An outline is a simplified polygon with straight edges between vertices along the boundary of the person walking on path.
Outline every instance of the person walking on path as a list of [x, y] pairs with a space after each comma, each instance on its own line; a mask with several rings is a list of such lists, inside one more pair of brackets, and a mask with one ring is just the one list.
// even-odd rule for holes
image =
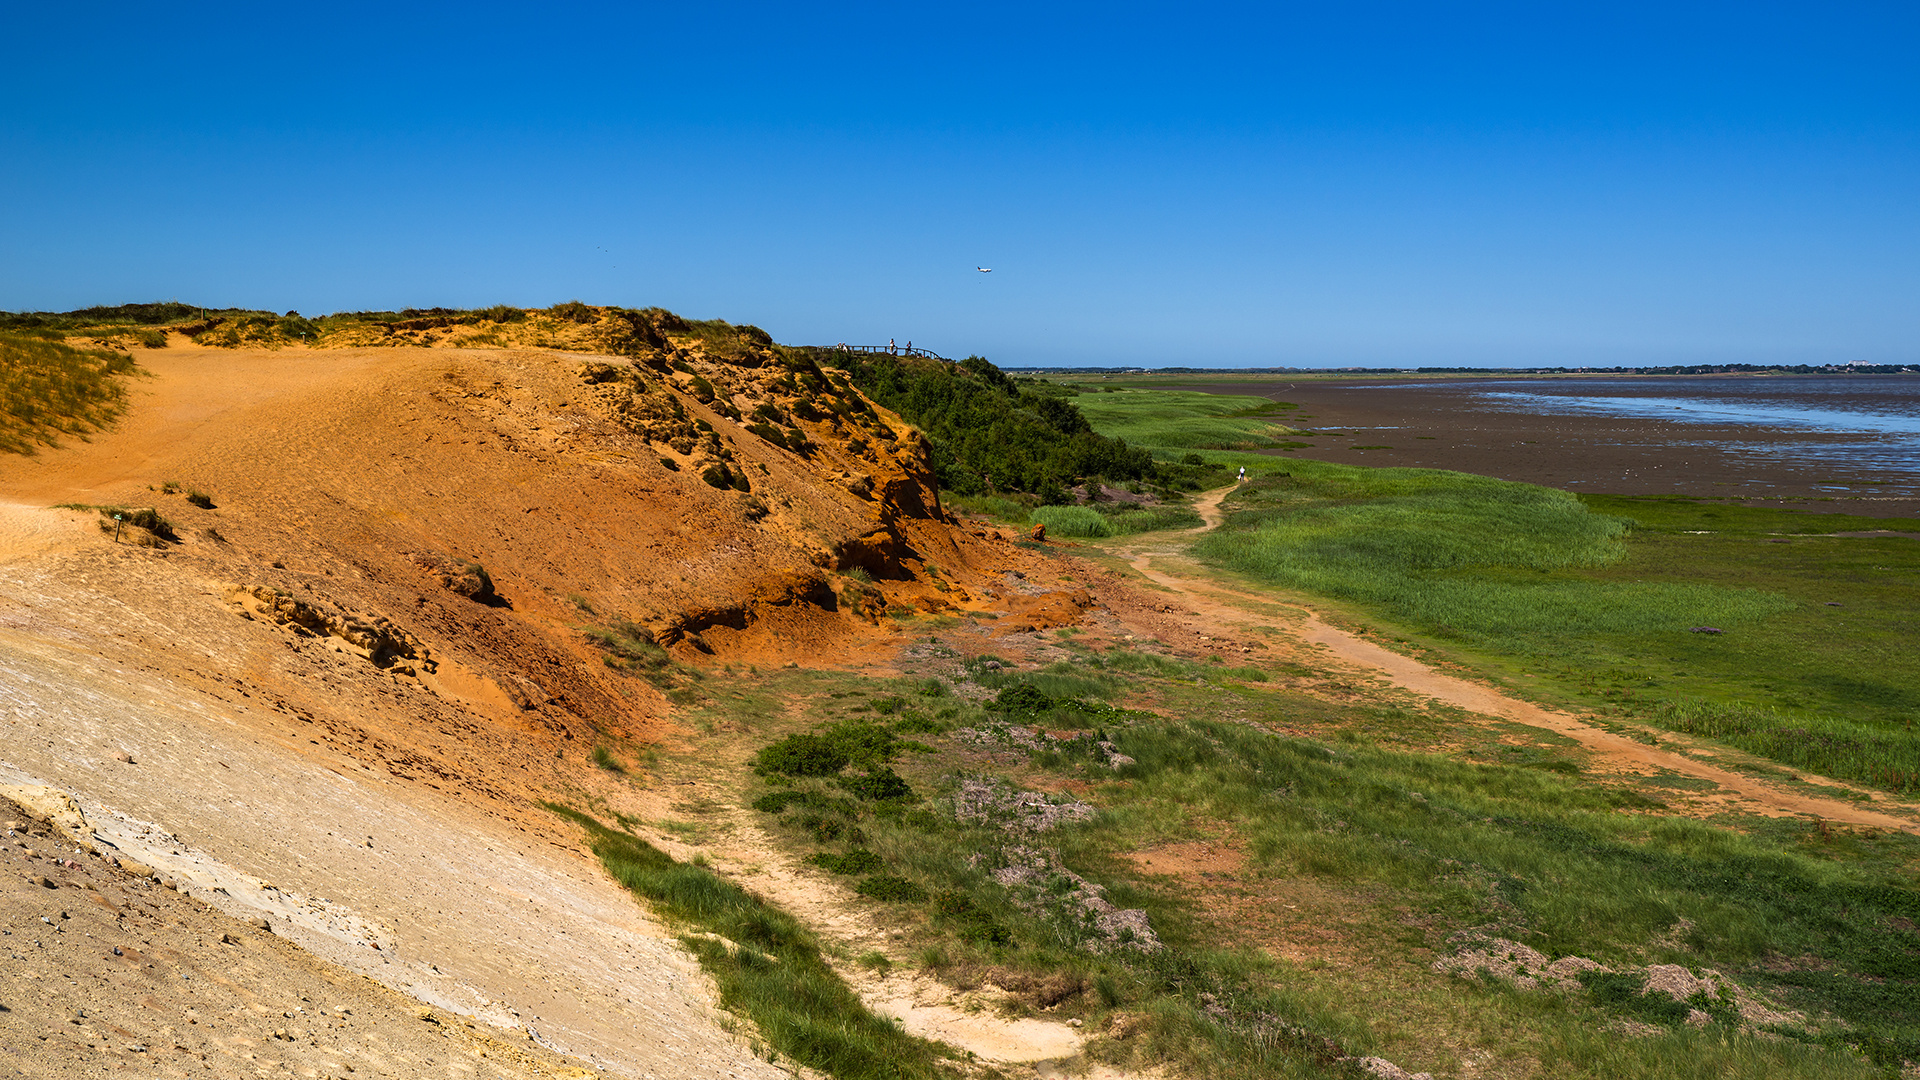
[[1246, 469], [1244, 465], [1239, 468], [1238, 483], [1244, 484], [1246, 477]]

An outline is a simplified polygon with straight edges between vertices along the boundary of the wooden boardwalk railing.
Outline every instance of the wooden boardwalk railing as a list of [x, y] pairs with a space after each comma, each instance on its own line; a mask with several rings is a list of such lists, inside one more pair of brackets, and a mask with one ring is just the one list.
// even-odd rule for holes
[[844, 342], [828, 347], [820, 347], [830, 351], [846, 352], [851, 354], [874, 355], [887, 355], [926, 358], [950, 363], [952, 361], [929, 350], [914, 347], [889, 345], [883, 346], [849, 345]]

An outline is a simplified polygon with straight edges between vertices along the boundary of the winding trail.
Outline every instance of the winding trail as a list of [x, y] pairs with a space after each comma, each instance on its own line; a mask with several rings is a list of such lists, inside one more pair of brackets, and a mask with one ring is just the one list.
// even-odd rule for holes
[[[1732, 797], [1739, 809], [1774, 817], [1803, 816], [1840, 824], [1920, 834], [1920, 822], [1859, 803], [1784, 790], [1756, 778], [1608, 731], [1569, 713], [1548, 709], [1472, 681], [1441, 673], [1418, 660], [1381, 647], [1326, 622], [1298, 599], [1280, 594], [1258, 594], [1168, 569], [1166, 564], [1185, 555], [1191, 539], [1223, 524], [1222, 501], [1236, 489], [1230, 486], [1205, 493], [1193, 505], [1205, 524], [1182, 532], [1159, 534], [1110, 548], [1143, 577], [1172, 592], [1197, 613], [1219, 623], [1245, 622], [1251, 614], [1244, 604], [1282, 605], [1301, 616], [1294, 632], [1301, 643], [1357, 673], [1449, 705], [1546, 730], [1571, 738], [1593, 753], [1613, 763], [1637, 770], [1662, 769], [1712, 782]], [[1912, 807], [1884, 795], [1822, 778], [1823, 783], [1856, 791], [1880, 807], [1912, 814]]]

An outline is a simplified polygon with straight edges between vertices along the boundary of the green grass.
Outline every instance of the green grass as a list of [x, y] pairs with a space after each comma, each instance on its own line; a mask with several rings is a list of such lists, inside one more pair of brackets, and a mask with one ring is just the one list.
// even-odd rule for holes
[[1117, 390], [1111, 393], [1085, 394], [1073, 399], [1083, 415], [1102, 434], [1127, 440], [1128, 444], [1157, 449], [1200, 450], [1251, 450], [1275, 448], [1296, 432], [1282, 423], [1292, 407], [1260, 397], [1157, 390]]
[[1094, 509], [1082, 506], [1042, 506], [1034, 509], [1027, 514], [1030, 521], [1045, 524], [1049, 535], [1064, 537], [1094, 538], [1114, 535], [1106, 518]]
[[[1128, 767], [1107, 820], [1131, 842], [1168, 835], [1167, 813], [1236, 821], [1266, 873], [1389, 888], [1404, 903], [1458, 926], [1488, 923], [1552, 956], [1584, 955], [1616, 966], [1663, 962], [1715, 966], [1798, 1007], [1845, 1020], [1848, 1041], [1884, 1064], [1920, 1057], [1920, 941], [1909, 928], [1920, 913], [1920, 894], [1897, 863], [1916, 852], [1910, 837], [1831, 842], [1801, 823], [1778, 829], [1772, 837], [1749, 835], [1693, 821], [1619, 814], [1617, 794], [1550, 771], [1462, 762], [1451, 758], [1275, 738], [1243, 725], [1190, 721], [1135, 725], [1115, 737], [1137, 764]], [[1683, 919], [1692, 925], [1678, 946], [1655, 945]]]
[[[1567, 706], [1603, 709], [1722, 741], [1799, 768], [1902, 792], [1920, 791], [1920, 744], [1909, 726], [1920, 709], [1920, 659], [1907, 647], [1920, 623], [1900, 593], [1920, 570], [1920, 546], [1908, 540], [1815, 536], [1808, 533], [1882, 527], [1886, 522], [1661, 500], [1579, 499], [1547, 489], [1449, 473], [1360, 469], [1301, 462], [1289, 478], [1252, 482], [1237, 496], [1227, 528], [1205, 537], [1194, 548], [1203, 557], [1283, 587], [1353, 601], [1400, 625], [1541, 678], [1536, 690]], [[1598, 508], [1645, 514], [1637, 529]], [[1804, 537], [1781, 544], [1777, 532]]]
[[0, 333], [0, 453], [31, 454], [38, 445], [57, 446], [61, 435], [83, 438], [112, 424], [125, 410], [126, 392], [123, 379], [137, 370], [130, 355], [102, 349], [77, 349], [55, 341], [19, 333]]
[[906, 1034], [896, 1025], [871, 1013], [823, 959], [817, 938], [797, 920], [704, 867], [682, 863], [633, 836], [610, 829], [586, 814], [548, 803], [548, 808], [583, 827], [591, 848], [611, 876], [648, 904], [654, 914], [687, 934], [681, 938], [719, 987], [721, 1006], [751, 1021], [766, 1044], [792, 1061], [840, 1080], [901, 1080], [939, 1075], [940, 1046]]
[[1164, 530], [1193, 528], [1202, 524], [1202, 518], [1187, 505], [1177, 502], [1137, 504], [1125, 503], [1101, 503], [1077, 506], [1066, 505], [1029, 507], [1013, 500], [991, 496], [954, 496], [942, 494], [949, 508], [984, 514], [1015, 525], [1044, 523], [1052, 537], [1101, 538]]
[[[654, 639], [650, 629], [624, 619], [614, 619], [607, 627], [585, 627], [582, 632], [587, 641], [602, 652], [602, 660], [610, 668], [641, 677], [664, 689], [673, 686], [674, 668], [671, 657]], [[585, 612], [592, 610], [580, 604]]]
[[[1012, 1007], [1082, 1017], [1089, 1033], [1122, 1018], [1135, 1032], [1122, 1042], [1095, 1040], [1095, 1058], [1211, 1077], [1350, 1075], [1340, 1058], [1376, 1052], [1410, 1069], [1454, 1075], [1476, 1060], [1497, 1074], [1585, 1077], [1872, 1076], [1920, 1053], [1920, 892], [1903, 866], [1920, 854], [1912, 837], [1826, 832], [1802, 822], [1745, 822], [1745, 831], [1655, 813], [1660, 804], [1631, 788], [1587, 778], [1567, 747], [1503, 744], [1497, 732], [1466, 746], [1444, 716], [1335, 706], [1259, 683], [1219, 683], [1220, 667], [1114, 649], [1048, 666], [1047, 677], [1126, 695], [1156, 712], [1107, 710], [1099, 733], [1134, 761], [1115, 772], [1094, 755], [1041, 748], [983, 758], [974, 736], [930, 735], [927, 750], [898, 760], [917, 797], [881, 806], [844, 797], [831, 774], [746, 784], [777, 840], [826, 870], [869, 873], [854, 889], [880, 925], [905, 929], [923, 967], [961, 986], [986, 979], [1016, 991]], [[1572, 995], [1534, 994], [1427, 970], [1451, 934], [1471, 927], [1524, 942], [1552, 956], [1583, 955], [1627, 971], [1662, 962], [1714, 968], [1812, 1018], [1773, 1042], [1718, 1021], [1703, 1033], [1670, 1023], [1679, 1013], [1618, 977]], [[1081, 924], [1044, 905], [1037, 910], [991, 873], [1007, 850], [1037, 843], [1055, 849], [1063, 867], [1104, 888], [1113, 905], [1144, 910], [1166, 948], [1145, 954], [1095, 948]], [[1100, 810], [1092, 820], [1036, 835], [1010, 835], [951, 813], [954, 786], [985, 771], [1030, 790], [1071, 791]], [[1286, 933], [1262, 926], [1280, 907], [1260, 891], [1297, 884], [1340, 899], [1314, 926], [1349, 936], [1340, 965], [1278, 961], [1262, 949], [1286, 946]], [[1124, 854], [1199, 836], [1247, 854], [1247, 866], [1227, 881], [1145, 882]], [[936, 708], [949, 728], [991, 729], [1000, 714], [961, 698], [922, 703], [882, 696], [896, 716]], [[1229, 927], [1201, 914], [1206, 895], [1252, 889]], [[801, 716], [834, 716], [847, 708], [845, 692], [819, 696]], [[1440, 754], [1394, 748], [1406, 733], [1455, 744]], [[1328, 738], [1276, 736], [1266, 725], [1320, 725]], [[1654, 1023], [1653, 1034], [1625, 1039], [1612, 1028], [1619, 1018]], [[1000, 686], [1031, 705], [1030, 683], [1009, 677]], [[1055, 1000], [1020, 987], [1067, 986]], [[1505, 1066], [1485, 1063], [1492, 1046]]]
[[1701, 624], [1733, 626], [1792, 609], [1795, 603], [1777, 593], [1708, 583], [1601, 580], [1581, 573], [1607, 567], [1627, 557], [1628, 520], [1592, 511], [1574, 496], [1555, 490], [1457, 473], [1407, 469], [1370, 469], [1297, 461], [1291, 477], [1254, 480], [1235, 493], [1226, 527], [1201, 538], [1194, 549], [1203, 558], [1284, 587], [1361, 602], [1406, 623], [1496, 649], [1533, 652], [1574, 635], [1679, 633]]

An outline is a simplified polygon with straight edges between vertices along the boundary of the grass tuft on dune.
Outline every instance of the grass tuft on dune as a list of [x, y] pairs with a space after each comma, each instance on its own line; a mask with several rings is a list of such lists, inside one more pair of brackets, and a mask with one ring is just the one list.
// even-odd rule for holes
[[104, 349], [80, 349], [55, 341], [24, 334], [0, 333], [0, 452], [31, 454], [38, 445], [56, 446], [59, 435], [83, 438], [112, 424], [124, 411], [126, 392], [122, 378], [137, 370], [131, 355]]

